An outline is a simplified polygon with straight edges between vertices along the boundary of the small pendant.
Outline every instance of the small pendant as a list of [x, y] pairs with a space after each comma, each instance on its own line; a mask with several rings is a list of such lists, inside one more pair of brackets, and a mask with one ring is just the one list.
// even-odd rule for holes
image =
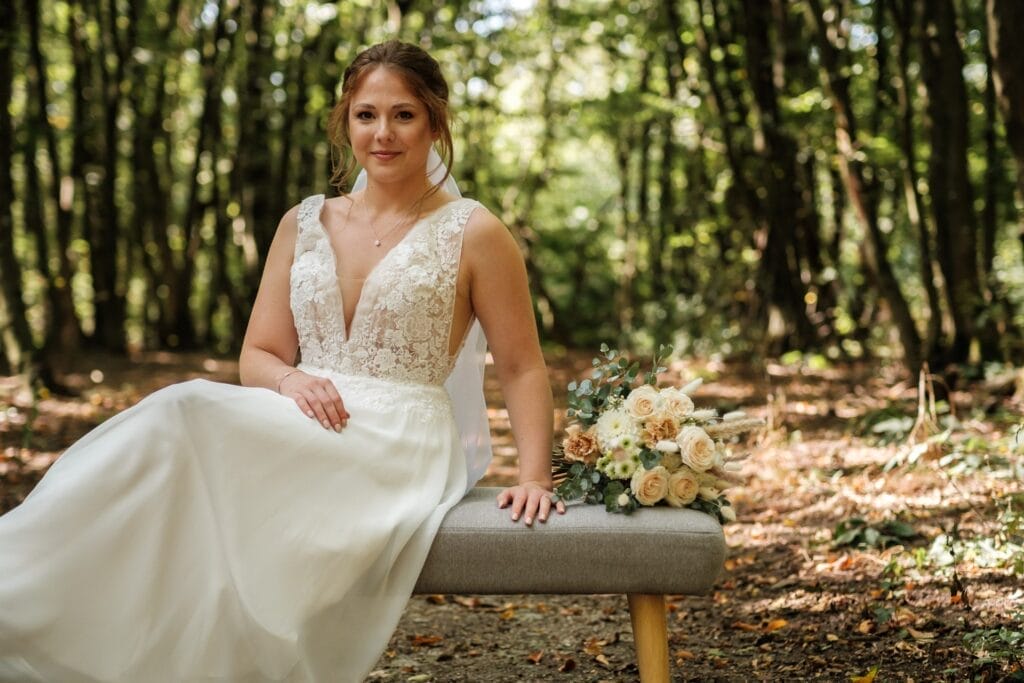
[[378, 238], [374, 243], [375, 247], [379, 247], [381, 246], [381, 242]]

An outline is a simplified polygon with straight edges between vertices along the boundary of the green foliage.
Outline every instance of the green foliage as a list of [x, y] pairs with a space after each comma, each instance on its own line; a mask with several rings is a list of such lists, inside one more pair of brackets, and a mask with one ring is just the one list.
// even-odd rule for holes
[[963, 638], [965, 646], [976, 656], [975, 667], [980, 668], [989, 665], [999, 665], [1012, 664], [1014, 670], [1003, 681], [1024, 681], [1024, 662], [1021, 657], [1024, 652], [1024, 612], [1019, 612], [1013, 616], [1015, 623], [997, 628], [978, 629], [967, 633]]
[[899, 520], [887, 520], [874, 525], [859, 517], [853, 517], [838, 523], [833, 532], [832, 547], [877, 548], [884, 548], [916, 539], [920, 536], [911, 525]]
[[[573, 381], [568, 384], [568, 401], [567, 418], [578, 420], [584, 426], [593, 425], [606, 405], [625, 399], [641, 375], [639, 362], [631, 362], [616, 349], [612, 349], [607, 343], [602, 343], [600, 349], [601, 355], [592, 360], [593, 369], [591, 377], [580, 382]], [[659, 364], [672, 353], [672, 346], [660, 345], [653, 358], [651, 370], [643, 374], [642, 383], [657, 384], [657, 374], [667, 369]]]

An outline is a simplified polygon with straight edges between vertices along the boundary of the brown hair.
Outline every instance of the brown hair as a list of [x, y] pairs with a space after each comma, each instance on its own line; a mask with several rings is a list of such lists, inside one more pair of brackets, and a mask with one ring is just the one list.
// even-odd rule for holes
[[331, 181], [341, 193], [356, 166], [356, 160], [350, 152], [351, 144], [349, 136], [348, 117], [352, 96], [367, 75], [378, 67], [386, 67], [398, 74], [415, 96], [427, 109], [431, 130], [438, 134], [439, 155], [449, 170], [433, 191], [444, 183], [450, 173], [453, 156], [453, 147], [448, 106], [449, 90], [437, 61], [421, 48], [413, 44], [392, 40], [371, 47], [358, 54], [344, 72], [341, 96], [331, 111], [328, 121], [328, 138], [339, 157], [335, 162]]

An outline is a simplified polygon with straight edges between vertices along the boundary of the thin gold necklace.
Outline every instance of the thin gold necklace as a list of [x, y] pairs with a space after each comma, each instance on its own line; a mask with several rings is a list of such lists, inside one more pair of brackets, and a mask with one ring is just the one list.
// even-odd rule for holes
[[374, 246], [379, 248], [382, 244], [383, 239], [392, 233], [413, 214], [413, 210], [421, 204], [426, 195], [424, 195], [419, 198], [404, 212], [400, 216], [397, 222], [391, 228], [381, 235], [378, 236], [375, 221], [371, 218], [364, 197], [362, 203], [362, 209], [374, 237]]

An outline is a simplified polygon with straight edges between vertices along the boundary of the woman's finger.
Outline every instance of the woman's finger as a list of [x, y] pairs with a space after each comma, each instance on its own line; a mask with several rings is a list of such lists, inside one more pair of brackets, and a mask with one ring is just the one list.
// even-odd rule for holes
[[545, 523], [550, 513], [552, 503], [551, 502], [551, 496], [545, 493], [541, 496], [538, 514], [538, 520]]
[[343, 422], [347, 422], [350, 416], [345, 407], [342, 399], [333, 382], [327, 381], [325, 387], [325, 389], [332, 403], [334, 404], [337, 411]]
[[513, 498], [511, 515], [512, 521], [518, 521], [523, 511], [524, 506], [527, 501], [527, 493], [521, 487], [516, 487]]
[[327, 417], [328, 423], [323, 425], [327, 428], [336, 431], [340, 431], [344, 422], [336, 404], [325, 387], [319, 386], [314, 390]]

